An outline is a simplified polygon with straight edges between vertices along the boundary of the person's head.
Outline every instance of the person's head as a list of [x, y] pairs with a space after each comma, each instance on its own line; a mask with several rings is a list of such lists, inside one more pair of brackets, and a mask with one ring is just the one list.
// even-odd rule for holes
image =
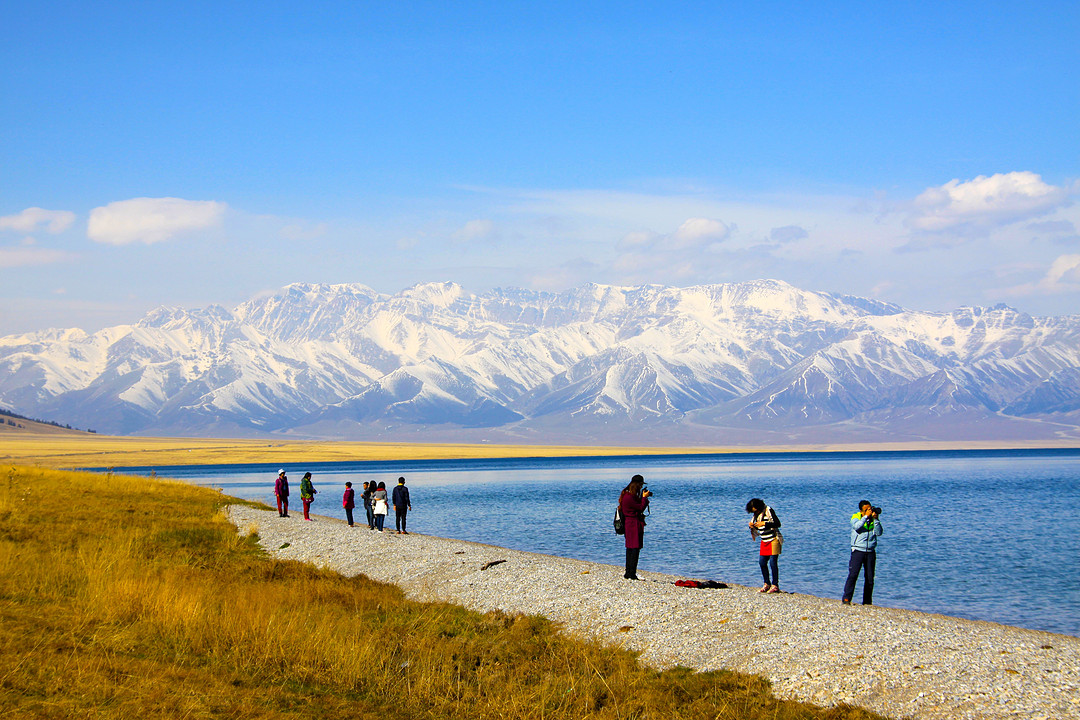
[[345, 485], [346, 488], [350, 488], [352, 487], [352, 483], [350, 482], [346, 482]]
[[284, 469], [280, 469], [279, 472], [279, 476], [282, 476], [286, 474], [286, 472]]
[[403, 477], [399, 477], [398, 480], [398, 484], [401, 485], [405, 484], [405, 478]]
[[364, 481], [362, 486], [365, 490], [369, 488], [370, 483], [368, 481]]
[[872, 511], [872, 505], [869, 501], [864, 499], [859, 501], [859, 509], [861, 514], [865, 515], [869, 515]]
[[635, 474], [631, 479], [629, 484], [624, 488], [624, 492], [628, 492], [632, 495], [637, 496], [641, 494], [645, 482], [643, 476], [639, 474]]
[[385, 490], [385, 482], [381, 481], [378, 484], [377, 489], [380, 489]]
[[757, 514], [764, 511], [765, 505], [762, 499], [758, 498], [753, 498], [747, 502], [746, 509], [747, 513]]
[[308, 480], [310, 480], [312, 476], [310, 472], [305, 472], [303, 479]]

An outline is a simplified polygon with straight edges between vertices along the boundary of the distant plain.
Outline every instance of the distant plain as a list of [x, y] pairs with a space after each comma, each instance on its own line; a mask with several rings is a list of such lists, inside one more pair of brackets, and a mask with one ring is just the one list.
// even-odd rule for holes
[[424, 459], [619, 456], [761, 452], [831, 452], [1022, 448], [1061, 448], [1078, 447], [1076, 441], [1042, 442], [946, 442], [890, 443], [691, 447], [646, 447], [433, 443], [406, 443], [297, 439], [164, 438], [160, 437], [109, 436], [64, 429], [22, 420], [22, 429], [0, 424], [0, 462], [57, 468], [158, 467], [177, 465], [415, 460]]

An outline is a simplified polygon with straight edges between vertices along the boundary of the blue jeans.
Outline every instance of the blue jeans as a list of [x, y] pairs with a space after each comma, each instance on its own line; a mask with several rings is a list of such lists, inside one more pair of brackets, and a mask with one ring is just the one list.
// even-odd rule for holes
[[376, 529], [381, 532], [384, 528], [384, 524], [386, 515], [384, 514], [375, 514], [374, 516]]
[[[759, 563], [763, 578], [764, 583], [778, 586], [778, 555], [759, 555]], [[771, 569], [771, 582], [769, 572]]]
[[849, 562], [849, 570], [844, 590], [843, 600], [848, 601], [852, 599], [860, 568], [864, 571], [863, 605], [872, 605], [872, 598], [876, 560], [876, 550], [868, 552], [853, 550]]

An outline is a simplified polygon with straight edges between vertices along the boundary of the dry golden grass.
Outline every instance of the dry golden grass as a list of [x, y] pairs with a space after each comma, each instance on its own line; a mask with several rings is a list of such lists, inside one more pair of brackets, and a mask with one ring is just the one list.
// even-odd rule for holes
[[731, 673], [696, 673], [681, 669], [659, 672], [642, 668], [631, 653], [565, 637], [540, 618], [473, 613], [452, 605], [409, 602], [396, 588], [360, 578], [349, 579], [309, 565], [267, 558], [251, 537], [240, 537], [218, 509], [227, 499], [214, 491], [175, 483], [12, 466], [0, 472], [0, 717], [9, 718], [447, 718], [758, 718], [870, 718], [869, 713], [846, 707], [826, 709], [774, 699], [763, 679]]
[[30, 464], [56, 468], [112, 467], [153, 467], [175, 465], [251, 463], [287, 463], [378, 460], [520, 457], [545, 457], [722, 452], [736, 452], [731, 449], [674, 449], [605, 447], [525, 446], [477, 444], [406, 444], [329, 441], [278, 441], [238, 439], [120, 437], [88, 434], [69, 435], [50, 434], [0, 435], [0, 462]]

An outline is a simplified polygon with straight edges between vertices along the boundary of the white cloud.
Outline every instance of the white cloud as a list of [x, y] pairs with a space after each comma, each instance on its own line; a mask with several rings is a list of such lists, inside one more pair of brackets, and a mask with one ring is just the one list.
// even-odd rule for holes
[[965, 182], [955, 179], [939, 187], [929, 188], [915, 198], [907, 223], [913, 229], [930, 232], [957, 231], [982, 231], [1047, 214], [1069, 203], [1073, 189], [1048, 185], [1038, 174], [1026, 171], [977, 177]]
[[40, 248], [29, 246], [13, 247], [0, 248], [0, 268], [8, 268], [45, 265], [69, 261], [75, 258], [73, 254], [58, 250]]
[[42, 227], [49, 233], [58, 234], [69, 228], [76, 219], [76, 215], [71, 211], [49, 210], [37, 207], [30, 207], [17, 214], [0, 217], [0, 230], [10, 230], [27, 233], [35, 232]]
[[219, 226], [227, 208], [227, 204], [211, 201], [192, 201], [176, 198], [135, 198], [96, 208], [91, 212], [88, 227], [88, 237], [97, 242], [118, 245], [137, 243], [149, 244], [166, 241], [180, 234]]
[[687, 219], [670, 237], [671, 246], [677, 249], [698, 247], [722, 241], [730, 235], [730, 228], [722, 222], [717, 220], [699, 217]]

